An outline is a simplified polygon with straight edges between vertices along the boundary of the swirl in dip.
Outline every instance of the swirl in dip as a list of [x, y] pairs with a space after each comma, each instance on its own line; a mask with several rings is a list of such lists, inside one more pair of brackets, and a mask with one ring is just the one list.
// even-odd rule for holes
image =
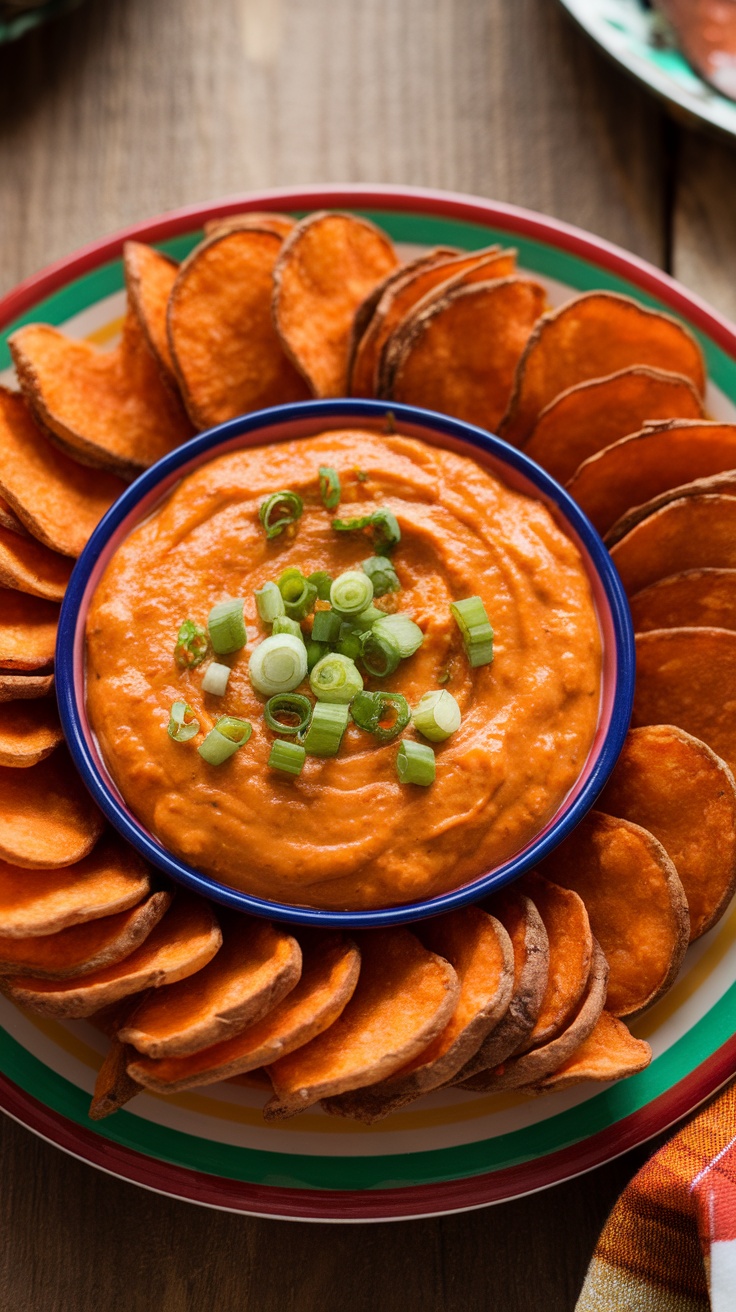
[[[166, 503], [116, 550], [93, 597], [87, 621], [87, 689], [89, 717], [107, 765], [129, 807], [169, 850], [221, 883], [273, 901], [330, 909], [377, 908], [440, 894], [507, 860], [543, 828], [579, 777], [592, 743], [599, 713], [601, 642], [590, 587], [579, 553], [540, 502], [511, 491], [472, 460], [403, 436], [382, 437], [350, 429], [219, 457], [183, 480]], [[401, 692], [414, 707], [424, 692], [446, 685], [463, 711], [461, 728], [436, 748], [436, 780], [428, 788], [400, 782], [395, 769], [399, 740], [384, 745], [350, 722], [335, 758], [308, 757], [298, 778], [267, 767], [274, 736], [263, 720], [264, 702], [247, 678], [250, 653], [271, 630], [258, 617], [253, 591], [291, 566], [338, 576], [373, 553], [362, 534], [335, 532], [331, 520], [371, 513], [379, 506], [391, 508], [403, 535], [391, 558], [402, 587], [376, 604], [412, 615], [425, 634], [423, 645], [383, 682], [364, 675], [365, 687]], [[173, 659], [179, 625], [188, 617], [205, 626], [212, 605], [228, 597], [244, 597], [248, 645], [225, 661], [233, 668], [224, 698], [202, 692], [203, 666], [182, 672]], [[474, 595], [482, 598], [496, 638], [494, 663], [471, 670], [449, 602]], [[208, 765], [195, 748], [223, 714], [246, 718], [254, 725], [251, 740], [221, 766]], [[267, 542], [258, 517], [262, 499], [283, 487], [303, 497], [305, 510], [296, 527]], [[186, 744], [167, 735], [170, 708], [184, 698], [200, 722], [202, 735]], [[340, 508], [327, 512], [319, 495], [318, 466], [335, 466], [343, 483]], [[420, 739], [410, 724], [403, 737]]]

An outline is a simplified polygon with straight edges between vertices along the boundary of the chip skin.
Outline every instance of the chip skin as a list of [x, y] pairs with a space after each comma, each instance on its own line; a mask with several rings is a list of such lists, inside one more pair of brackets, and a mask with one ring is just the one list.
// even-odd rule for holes
[[13, 589], [50, 601], [61, 602], [72, 571], [73, 561], [67, 557], [51, 551], [33, 538], [20, 536], [5, 528], [0, 527], [0, 587]]
[[147, 344], [159, 368], [162, 380], [178, 400], [180, 399], [177, 379], [168, 339], [167, 326], [167, 312], [168, 302], [179, 268], [177, 261], [153, 247], [134, 241], [127, 241], [123, 248], [123, 262], [129, 308], [136, 317]]
[[[0, 527], [3, 527], [22, 536], [29, 536], [27, 531], [4, 497], [0, 496]], [[3, 471], [0, 468], [0, 476]]]
[[604, 540], [609, 550], [634, 527], [643, 520], [674, 501], [705, 494], [736, 494], [736, 470], [730, 470], [669, 489], [648, 501], [629, 508], [604, 535]]
[[28, 671], [41, 669], [53, 663], [54, 658], [59, 610], [58, 605], [44, 599], [12, 589], [0, 588], [0, 668]]
[[97, 1121], [103, 1119], [117, 1111], [141, 1091], [141, 1087], [128, 1075], [127, 1066], [130, 1056], [130, 1050], [113, 1035], [109, 1048], [98, 1073], [88, 1114], [90, 1120]]
[[630, 598], [630, 608], [635, 631], [644, 632], [654, 629], [686, 627], [715, 627], [736, 630], [736, 569], [705, 568], [685, 571], [657, 581]]
[[29, 768], [47, 757], [64, 739], [55, 703], [49, 699], [6, 701], [0, 709], [0, 766], [12, 768]]
[[103, 818], [76, 774], [66, 748], [60, 746], [47, 758], [25, 771], [0, 766], [0, 859], [14, 865], [36, 869], [49, 869], [73, 865], [91, 852], [104, 828]]
[[45, 979], [63, 979], [85, 975], [123, 960], [142, 944], [158, 923], [171, 903], [172, 895], [166, 891], [158, 891], [131, 909], [69, 927], [49, 935], [23, 938], [0, 936], [0, 975], [30, 975]]
[[544, 924], [548, 945], [548, 969], [546, 989], [533, 1027], [516, 1048], [516, 1052], [543, 1045], [563, 1031], [574, 1014], [587, 987], [593, 953], [593, 938], [588, 913], [583, 899], [576, 891], [559, 886], [532, 870], [519, 882], [519, 889], [531, 899]]
[[632, 596], [660, 579], [692, 569], [707, 568], [736, 568], [736, 495], [710, 493], [688, 496], [673, 500], [639, 522], [610, 548], [610, 553], [628, 596]]
[[604, 1009], [592, 1031], [571, 1056], [554, 1071], [535, 1084], [521, 1090], [535, 1095], [556, 1092], [585, 1081], [607, 1082], [626, 1078], [646, 1068], [651, 1063], [652, 1053], [648, 1043], [633, 1036], [623, 1022]]
[[256, 228], [271, 232], [282, 238], [289, 236], [297, 221], [284, 213], [259, 211], [254, 210], [211, 219], [206, 221], [203, 226], [206, 237], [231, 231]]
[[0, 670], [0, 704], [20, 700], [33, 700], [47, 697], [53, 688], [54, 678], [52, 673], [40, 675], [26, 675]]
[[736, 700], [729, 692], [736, 684], [736, 632], [718, 628], [684, 628], [647, 631], [636, 636], [637, 675], [632, 722], [633, 727], [670, 722], [707, 744], [732, 770], [736, 770]]
[[20, 868], [0, 860], [0, 934], [5, 937], [23, 938], [53, 934], [67, 927], [102, 917], [109, 917], [137, 905], [151, 894], [150, 874], [146, 865], [134, 850], [109, 832], [104, 835], [91, 853], [73, 866], [53, 870]]

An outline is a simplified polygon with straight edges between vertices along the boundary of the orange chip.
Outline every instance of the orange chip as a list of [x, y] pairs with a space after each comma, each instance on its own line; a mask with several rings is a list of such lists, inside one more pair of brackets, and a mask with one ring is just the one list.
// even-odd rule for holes
[[528, 342], [518, 367], [508, 408], [499, 431], [502, 438], [523, 447], [531, 434], [540, 414], [560, 393], [577, 384], [595, 378], [601, 378], [631, 366], [648, 366], [679, 374], [691, 380], [700, 396], [704, 395], [706, 377], [702, 353], [694, 337], [681, 323], [664, 313], [644, 307], [628, 297], [612, 292], [594, 291], [580, 295], [542, 317]]
[[0, 588], [0, 667], [31, 671], [53, 663], [59, 610], [58, 605], [35, 596], [9, 589]]
[[131, 909], [76, 925], [48, 935], [22, 938], [15, 937], [0, 937], [0, 973], [7, 975], [25, 974], [47, 979], [61, 979], [85, 975], [121, 961], [132, 953], [148, 936], [164, 914], [171, 902], [171, 893], [159, 891]]
[[736, 568], [736, 495], [714, 494], [699, 494], [673, 500], [637, 524], [611, 547], [611, 555], [628, 595], [633, 595], [658, 580], [674, 574], [704, 567]]
[[689, 905], [691, 942], [717, 922], [736, 889], [736, 784], [729, 768], [705, 743], [668, 724], [636, 728], [629, 733], [616, 766], [600, 798], [600, 808], [608, 814], [621, 817], [645, 828], [660, 841], [677, 868]]
[[62, 600], [74, 563], [66, 557], [53, 552], [33, 539], [20, 536], [4, 528], [0, 528], [0, 587], [15, 589], [48, 600], [58, 602]]
[[614, 1015], [633, 1017], [647, 1008], [670, 987], [679, 969], [689, 941], [689, 916], [683, 887], [673, 863], [661, 843], [647, 830], [626, 820], [592, 811], [545, 861], [542, 868], [548, 878], [579, 893], [585, 903], [593, 932], [604, 952], [610, 967], [607, 1007]]
[[[28, 536], [27, 531], [6, 500], [0, 495], [0, 527], [3, 527], [22, 536]], [[0, 388], [0, 396], [5, 389]], [[2, 469], [0, 466], [0, 479], [2, 476]]]
[[29, 702], [21, 700], [4, 704], [0, 712], [0, 765], [12, 768], [27, 768], [46, 758], [63, 739], [63, 735], [55, 705], [52, 701], [37, 700]]
[[123, 247], [124, 269], [129, 306], [135, 315], [150, 351], [158, 365], [162, 380], [178, 399], [179, 389], [168, 339], [167, 324], [168, 301], [179, 269], [177, 261], [153, 247], [129, 240]]
[[648, 420], [699, 419], [703, 416], [702, 402], [691, 381], [679, 375], [660, 370], [636, 366], [571, 386], [551, 401], [539, 415], [524, 448], [525, 454], [538, 463], [560, 482], [566, 483], [580, 465], [601, 450], [638, 431]]
[[628, 508], [605, 535], [604, 540], [609, 549], [639, 523], [660, 509], [674, 501], [703, 494], [730, 493], [736, 494], [736, 469], [692, 481], [667, 490], [643, 504]]
[[119, 1000], [148, 988], [172, 984], [202, 969], [216, 953], [221, 943], [221, 933], [210, 903], [180, 891], [171, 907], [140, 946], [122, 961], [87, 974], [64, 980], [49, 980], [27, 976], [5, 977], [2, 981], [3, 991], [14, 1001], [38, 1013], [56, 1017], [83, 1018]]
[[274, 328], [271, 309], [274, 266], [283, 242], [274, 232], [249, 228], [212, 236], [194, 250], [182, 264], [169, 300], [168, 331], [175, 369], [188, 412], [197, 428], [206, 428], [252, 410], [309, 397], [305, 383], [285, 355]]
[[643, 632], [655, 629], [685, 627], [714, 627], [736, 630], [736, 569], [722, 569], [709, 568], [687, 571], [661, 579], [630, 598], [630, 608], [635, 631]]
[[10, 701], [36, 699], [46, 697], [52, 689], [54, 680], [53, 674], [37, 675], [21, 675], [0, 670], [0, 705]]
[[622, 1021], [603, 1010], [593, 1030], [572, 1055], [553, 1072], [525, 1091], [536, 1093], [547, 1093], [561, 1090], [584, 1081], [606, 1082], [628, 1077], [647, 1067], [651, 1063], [652, 1053], [649, 1044], [634, 1037]]
[[141, 1091], [140, 1086], [127, 1074], [127, 1065], [131, 1051], [114, 1036], [98, 1074], [88, 1115], [91, 1120], [100, 1120], [112, 1114], [123, 1106]]
[[581, 465], [567, 484], [567, 490], [602, 534], [612, 527], [632, 505], [639, 505], [666, 491], [698, 478], [732, 470], [736, 465], [736, 424], [683, 421], [678, 420], [648, 425], [643, 431], [632, 434], [597, 453]]
[[250, 211], [212, 219], [205, 222], [204, 231], [206, 236], [219, 235], [230, 231], [254, 228], [269, 231], [282, 238], [287, 237], [296, 224], [296, 220], [283, 213], [273, 212]]
[[54, 871], [22, 868], [0, 861], [0, 933], [5, 937], [20, 938], [49, 935], [70, 926], [113, 915], [136, 905], [151, 893], [149, 872], [145, 864], [132, 848], [109, 833], [98, 843], [93, 852], [75, 865]]
[[277, 330], [284, 347], [316, 396], [340, 396], [346, 394], [350, 336], [355, 312], [367, 296], [400, 263], [389, 237], [368, 221], [349, 214], [319, 212], [299, 221], [284, 243], [275, 268], [274, 314]]
[[547, 987], [533, 1028], [515, 1051], [541, 1046], [564, 1030], [575, 1012], [587, 986], [592, 961], [593, 939], [587, 909], [581, 896], [573, 890], [562, 887], [531, 871], [520, 883], [521, 890], [531, 898], [543, 922], [547, 934], [549, 949]]
[[418, 305], [393, 334], [380, 381], [379, 394], [385, 398], [434, 409], [493, 430], [501, 419], [518, 360], [531, 330], [545, 304], [545, 290], [536, 283], [514, 277], [442, 289]]
[[186, 1056], [223, 1041], [250, 1026], [285, 997], [297, 984], [301, 971], [301, 949], [293, 937], [268, 923], [237, 917], [226, 921], [223, 930], [223, 944], [213, 961], [194, 977], [169, 986], [145, 999], [120, 1030], [120, 1037], [139, 1052], [154, 1058]]
[[339, 934], [318, 934], [305, 939], [302, 973], [299, 981], [286, 997], [260, 1020], [239, 1034], [191, 1056], [158, 1060], [133, 1054], [129, 1067], [131, 1073], [143, 1086], [162, 1093], [173, 1093], [235, 1077], [257, 1069], [308, 1043], [334, 1023], [352, 996], [358, 979], [360, 964], [360, 953], [355, 943]]
[[718, 628], [685, 628], [655, 630], [636, 635], [637, 671], [632, 725], [637, 726], [670, 723], [704, 742], [725, 761], [732, 771], [736, 770], [736, 700], [730, 693], [736, 677], [736, 632]]
[[388, 1078], [424, 1049], [444, 1030], [457, 1004], [461, 987], [451, 963], [423, 948], [418, 939], [405, 928], [368, 931], [360, 937], [362, 964], [356, 991], [340, 1016], [322, 1035], [268, 1067], [274, 1090], [274, 1096], [263, 1109], [267, 1121], [291, 1116], [324, 1098]]
[[0, 859], [22, 867], [54, 868], [72, 865], [90, 852], [103, 830], [103, 818], [78, 778], [66, 748], [59, 747], [51, 756], [25, 771], [0, 766]]

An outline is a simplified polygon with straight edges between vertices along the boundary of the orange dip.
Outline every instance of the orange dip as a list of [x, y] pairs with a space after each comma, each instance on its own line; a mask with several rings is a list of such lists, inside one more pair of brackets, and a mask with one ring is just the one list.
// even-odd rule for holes
[[[331, 909], [377, 908], [438, 894], [462, 884], [513, 855], [543, 827], [578, 778], [591, 746], [599, 714], [600, 638], [591, 592], [579, 553], [541, 503], [513, 492], [471, 460], [402, 436], [382, 437], [352, 429], [220, 457], [183, 480], [163, 508], [130, 535], [114, 555], [93, 597], [87, 621], [87, 696], [91, 723], [112, 776], [135, 814], [174, 854], [223, 883], [267, 899]], [[249, 655], [271, 629], [259, 620], [253, 590], [291, 566], [338, 575], [373, 553], [365, 536], [333, 531], [331, 519], [371, 513], [381, 504], [396, 513], [403, 537], [392, 557], [403, 590], [378, 601], [379, 607], [407, 612], [425, 632], [424, 645], [381, 683], [364, 675], [365, 686], [403, 693], [413, 707], [425, 691], [447, 686], [463, 713], [461, 729], [436, 748], [436, 780], [429, 788], [399, 783], [395, 765], [399, 739], [385, 746], [350, 722], [336, 758], [308, 757], [298, 778], [267, 768], [273, 737], [262, 716], [266, 698], [253, 691], [248, 676]], [[201, 681], [208, 664], [181, 672], [173, 655], [180, 623], [189, 617], [205, 627], [211, 606], [228, 597], [244, 597], [248, 645], [226, 661], [233, 669], [224, 698], [202, 693]], [[448, 603], [479, 594], [496, 633], [494, 663], [471, 670]], [[204, 735], [223, 713], [246, 718], [254, 725], [251, 740], [221, 766], [208, 765], [196, 751]], [[304, 512], [295, 531], [267, 541], [257, 515], [264, 496], [285, 487], [304, 497]], [[170, 707], [178, 698], [190, 703], [203, 732], [186, 744], [167, 735]], [[344, 492], [339, 510], [325, 511], [317, 489], [320, 463], [337, 468]]]

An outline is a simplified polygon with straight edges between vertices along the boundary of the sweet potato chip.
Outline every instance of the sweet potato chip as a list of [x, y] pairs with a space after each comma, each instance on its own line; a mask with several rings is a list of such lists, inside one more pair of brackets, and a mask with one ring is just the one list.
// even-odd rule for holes
[[714, 494], [700, 494], [671, 501], [653, 514], [642, 520], [611, 548], [611, 555], [628, 595], [632, 596], [659, 579], [689, 570], [706, 567], [736, 569], [736, 495]]
[[274, 271], [274, 316], [281, 343], [317, 397], [346, 395], [350, 336], [355, 312], [367, 296], [400, 263], [388, 236], [366, 220], [348, 214], [319, 212], [309, 216], [298, 223], [284, 243]]
[[26, 403], [21, 395], [0, 387], [0, 490], [28, 532], [51, 550], [70, 556], [78, 556], [98, 521], [125, 488], [119, 479], [98, 470], [92, 471], [67, 457], [49, 442], [34, 422]]
[[578, 466], [601, 450], [640, 430], [648, 420], [699, 419], [703, 416], [702, 402], [692, 382], [679, 375], [660, 370], [634, 366], [611, 374], [574, 385], [552, 400], [539, 415], [524, 448], [526, 454], [564, 484], [571, 478]]
[[154, 1058], [188, 1056], [239, 1033], [277, 1005], [297, 984], [301, 971], [301, 950], [295, 938], [268, 923], [239, 916], [224, 921], [223, 945], [213, 960], [195, 976], [157, 991], [141, 1003], [120, 1032], [121, 1038], [139, 1052]]
[[104, 827], [103, 818], [79, 779], [66, 749], [59, 747], [46, 759], [26, 770], [0, 767], [0, 859], [19, 866], [37, 869], [69, 866], [79, 861], [92, 850]]
[[680, 628], [651, 631], [636, 635], [637, 670], [632, 726], [637, 726], [671, 723], [704, 742], [725, 761], [732, 771], [736, 770], [736, 699], [731, 694], [736, 676], [736, 632], [718, 628]]
[[30, 702], [21, 700], [4, 704], [0, 710], [0, 766], [15, 768], [27, 768], [46, 758], [63, 739], [63, 735], [55, 705], [52, 701], [39, 699]]
[[47, 979], [63, 979], [85, 975], [122, 961], [144, 942], [171, 903], [171, 894], [161, 890], [131, 909], [76, 925], [49, 935], [23, 938], [0, 936], [0, 973], [7, 975], [25, 974]]
[[736, 784], [729, 768], [706, 744], [672, 725], [655, 725], [630, 730], [614, 771], [599, 799], [600, 809], [610, 815], [622, 817], [648, 830], [660, 841], [676, 867], [687, 898], [690, 917], [690, 942], [699, 937], [717, 921], [736, 890]]
[[632, 505], [639, 505], [666, 491], [698, 478], [732, 470], [736, 465], [736, 424], [683, 421], [668, 421], [649, 425], [642, 431], [628, 436], [597, 453], [581, 465], [567, 484], [567, 489], [601, 534], [606, 533]]
[[0, 704], [18, 700], [30, 700], [47, 697], [53, 687], [54, 677], [51, 673], [43, 675], [22, 675], [0, 670]]
[[387, 352], [379, 389], [381, 397], [434, 409], [492, 430], [499, 426], [516, 365], [531, 330], [545, 304], [545, 290], [537, 283], [513, 277], [454, 287], [421, 303], [402, 323], [392, 336], [390, 358]]
[[559, 1068], [528, 1089], [530, 1093], [540, 1094], [558, 1091], [585, 1081], [608, 1082], [628, 1077], [647, 1067], [651, 1061], [652, 1054], [649, 1044], [634, 1037], [623, 1022], [604, 1009], [591, 1033]]
[[100, 1120], [112, 1114], [123, 1106], [141, 1091], [141, 1087], [127, 1074], [127, 1065], [132, 1051], [113, 1036], [107, 1053], [98, 1074], [88, 1115], [91, 1120]]
[[[28, 536], [27, 531], [6, 500], [0, 495], [0, 527], [3, 527], [22, 536]], [[2, 468], [0, 465], [0, 478], [2, 475]]]
[[468, 907], [422, 923], [417, 927], [424, 945], [451, 962], [458, 976], [460, 991], [455, 1009], [445, 1029], [421, 1052], [389, 1079], [323, 1100], [323, 1107], [328, 1113], [351, 1117], [370, 1124], [450, 1081], [474, 1054], [490, 1031], [507, 1011], [514, 985], [514, 955], [510, 938], [500, 922], [479, 908]]
[[354, 992], [360, 970], [360, 953], [355, 943], [339, 934], [319, 934], [305, 940], [301, 978], [287, 996], [260, 1020], [239, 1034], [191, 1056], [156, 1060], [133, 1053], [128, 1070], [146, 1087], [162, 1093], [171, 1093], [232, 1078], [270, 1063], [306, 1044], [329, 1028], [338, 1018]]
[[530, 338], [519, 363], [508, 408], [499, 431], [503, 438], [515, 445], [525, 446], [541, 413], [564, 390], [587, 380], [604, 377], [631, 366], [647, 366], [678, 374], [691, 380], [700, 396], [704, 395], [706, 377], [702, 353], [694, 337], [680, 322], [661, 312], [644, 307], [628, 297], [613, 292], [593, 291], [577, 296], [542, 317]]
[[162, 379], [178, 399], [180, 393], [168, 339], [167, 324], [168, 301], [179, 269], [178, 262], [162, 252], [142, 243], [129, 241], [124, 244], [123, 257], [128, 303], [137, 320], [149, 348], [158, 365]]
[[205, 236], [219, 235], [230, 231], [256, 228], [270, 232], [282, 238], [287, 237], [296, 224], [296, 220], [283, 213], [275, 212], [249, 211], [207, 220], [204, 225]]
[[47, 936], [67, 927], [102, 917], [111, 916], [135, 906], [150, 894], [150, 877], [146, 865], [131, 847], [109, 833], [101, 839], [92, 853], [73, 866], [53, 871], [21, 868], [0, 861], [0, 933], [5, 937]]
[[547, 986], [534, 1026], [515, 1051], [522, 1051], [543, 1045], [565, 1029], [574, 1014], [586, 989], [592, 960], [593, 940], [587, 909], [581, 896], [573, 890], [552, 882], [532, 871], [520, 883], [520, 890], [531, 898], [543, 922], [547, 934], [549, 951]]
[[609, 549], [639, 523], [673, 501], [703, 494], [714, 494], [719, 493], [736, 494], [736, 470], [730, 470], [686, 483], [667, 490], [648, 501], [628, 509], [605, 534], [604, 540]]
[[168, 330], [174, 365], [188, 412], [196, 427], [206, 428], [252, 410], [309, 397], [308, 388], [282, 349], [272, 321], [273, 271], [283, 242], [272, 232], [252, 228], [215, 235], [196, 248], [182, 264], [169, 301]]
[[39, 669], [52, 663], [54, 657], [59, 608], [56, 604], [29, 594], [10, 589], [0, 588], [0, 667], [7, 669], [30, 670]]
[[360, 936], [362, 963], [356, 991], [340, 1016], [322, 1035], [268, 1067], [275, 1094], [263, 1109], [267, 1121], [292, 1116], [323, 1098], [385, 1080], [426, 1048], [446, 1027], [459, 999], [460, 985], [451, 963], [425, 949], [413, 934], [402, 928], [368, 931]]
[[64, 980], [51, 980], [28, 976], [12, 976], [1, 979], [2, 989], [13, 1001], [38, 1013], [55, 1017], [83, 1018], [114, 1002], [146, 989], [174, 983], [202, 969], [219, 949], [222, 937], [210, 903], [180, 891], [171, 907], [140, 946], [122, 961], [87, 974]]
[[736, 569], [722, 569], [708, 568], [682, 572], [660, 580], [630, 598], [630, 608], [635, 630], [639, 632], [665, 628], [692, 627], [715, 627], [736, 630]]
[[47, 600], [61, 602], [72, 570], [73, 562], [65, 556], [53, 552], [34, 539], [20, 536], [4, 528], [0, 528], [0, 587], [15, 589]]
[[593, 810], [543, 863], [544, 876], [578, 892], [585, 903], [594, 935], [606, 956], [610, 968], [607, 1007], [614, 1015], [633, 1017], [647, 1008], [670, 987], [679, 969], [689, 941], [689, 915], [683, 887], [673, 863], [661, 843], [642, 826]]

